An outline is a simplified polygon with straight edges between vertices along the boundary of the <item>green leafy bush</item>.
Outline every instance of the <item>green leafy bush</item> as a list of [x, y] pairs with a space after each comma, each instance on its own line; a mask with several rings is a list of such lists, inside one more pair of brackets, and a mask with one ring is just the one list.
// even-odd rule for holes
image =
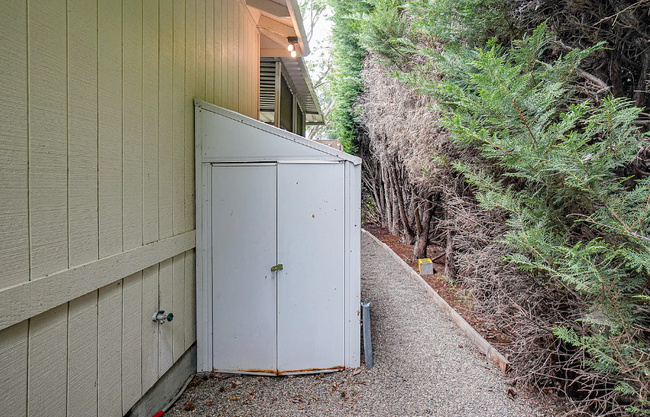
[[572, 103], [571, 81], [579, 62], [602, 45], [582, 51], [573, 51], [551, 63], [540, 61], [552, 38], [543, 26], [508, 50], [492, 42], [484, 48], [440, 53], [437, 65], [444, 77], [442, 82], [433, 83], [424, 77], [412, 78], [434, 97], [445, 117], [441, 122], [458, 144], [477, 148], [488, 163], [480, 167], [458, 161], [453, 166], [481, 192], [476, 196], [485, 210], [500, 209], [510, 213], [504, 243], [513, 251], [505, 258], [529, 273], [541, 276], [550, 285], [565, 285], [589, 303], [591, 309], [572, 326], [555, 327], [554, 332], [561, 340], [587, 353], [584, 365], [595, 371], [617, 375], [619, 392], [629, 395], [632, 389], [638, 406], [648, 405], [645, 397], [648, 384], [650, 350], [646, 338], [648, 320], [647, 287], [650, 271], [650, 180], [626, 175], [626, 169], [645, 145], [645, 137], [634, 124], [641, 110], [626, 99], [605, 98], [600, 106], [586, 100]]
[[353, 110], [354, 104], [362, 88], [360, 73], [362, 68], [365, 51], [359, 44], [359, 35], [362, 23], [361, 18], [363, 14], [372, 10], [372, 4], [364, 1], [327, 0], [334, 13], [332, 19], [335, 24], [333, 28], [332, 38], [333, 70], [328, 77], [334, 104], [328, 122], [331, 126], [331, 131], [335, 139], [341, 141], [346, 152], [354, 152], [356, 147], [357, 128]]
[[[547, 377], [541, 384], [564, 385], [560, 391], [573, 396], [579, 411], [602, 415], [648, 414], [650, 382], [650, 316], [650, 178], [638, 169], [639, 156], [649, 152], [648, 137], [636, 126], [641, 111], [630, 100], [602, 94], [602, 80], [587, 74], [587, 79], [597, 81], [599, 91], [587, 92], [577, 81], [581, 64], [604, 54], [606, 44], [594, 42], [586, 49], [566, 48], [543, 24], [526, 37], [522, 29], [530, 23], [516, 20], [527, 13], [513, 12], [521, 2], [510, 0], [386, 0], [346, 2], [341, 35], [341, 105], [339, 109], [340, 137], [355, 141], [359, 121], [353, 118], [352, 108], [362, 86], [358, 76], [366, 49], [395, 76], [431, 98], [441, 119], [432, 121], [445, 129], [453, 143], [445, 146], [446, 135], [438, 137], [433, 162], [441, 165], [439, 178], [446, 206], [439, 224], [461, 230], [463, 221], [473, 221], [469, 212], [479, 203], [482, 211], [499, 213], [491, 217], [506, 223], [495, 235], [483, 234], [476, 244], [466, 235], [458, 252], [491, 246], [490, 254], [501, 254], [486, 261], [517, 266], [526, 285], [539, 291], [547, 304], [560, 310], [529, 321], [542, 332], [530, 331], [529, 343], [547, 344], [538, 351], [551, 352], [540, 362], [554, 362], [559, 365], [530, 371]], [[386, 142], [391, 140], [389, 129], [380, 130], [377, 123], [371, 132]], [[506, 288], [501, 307], [523, 309], [511, 300]], [[459, 279], [463, 279], [469, 268], [459, 263]], [[451, 206], [465, 208], [455, 220]], [[453, 233], [448, 233], [447, 248], [454, 248]], [[460, 178], [462, 192], [454, 191]], [[363, 88], [386, 88], [370, 84]], [[488, 289], [483, 300], [490, 301]], [[491, 243], [486, 237], [497, 236]], [[519, 275], [508, 273], [511, 280]]]
[[405, 3], [409, 15], [415, 17], [411, 30], [433, 34], [438, 39], [446, 42], [447, 47], [460, 45], [481, 46], [491, 39], [495, 38], [504, 41], [520, 37], [520, 32], [514, 20], [511, 16], [512, 2], [508, 0], [416, 0]]

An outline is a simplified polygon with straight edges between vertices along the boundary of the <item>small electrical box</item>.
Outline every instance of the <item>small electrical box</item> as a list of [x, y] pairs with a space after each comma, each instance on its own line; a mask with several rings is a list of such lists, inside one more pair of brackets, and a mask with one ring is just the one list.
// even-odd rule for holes
[[425, 259], [418, 259], [418, 266], [420, 275], [432, 275], [435, 273], [432, 260], [428, 258], [423, 258]]

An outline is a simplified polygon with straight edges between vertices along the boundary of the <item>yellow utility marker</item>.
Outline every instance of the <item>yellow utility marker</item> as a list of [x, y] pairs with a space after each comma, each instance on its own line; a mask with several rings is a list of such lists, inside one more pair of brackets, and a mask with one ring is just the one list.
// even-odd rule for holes
[[425, 259], [418, 259], [418, 265], [419, 273], [422, 275], [432, 275], [436, 272], [434, 272], [433, 264], [432, 260], [428, 258], [423, 258]]

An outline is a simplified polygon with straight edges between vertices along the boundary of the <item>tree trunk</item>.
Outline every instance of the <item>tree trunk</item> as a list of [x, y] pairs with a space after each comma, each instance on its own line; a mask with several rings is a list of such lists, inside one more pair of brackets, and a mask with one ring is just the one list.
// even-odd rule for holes
[[375, 207], [381, 219], [382, 214], [383, 210], [382, 204], [383, 204], [380, 197], [380, 189], [378, 185], [377, 184], [377, 180], [375, 177], [372, 189], [373, 202], [374, 200], [375, 204]]
[[618, 97], [622, 96], [623, 92], [623, 88], [622, 77], [620, 67], [620, 57], [616, 56], [615, 58], [611, 60], [610, 71], [610, 80], [612, 87], [612, 94], [614, 97]]
[[427, 197], [423, 204], [423, 211], [421, 214], [421, 224], [414, 250], [414, 258], [418, 259], [427, 258], [427, 248], [429, 241], [429, 235], [431, 222], [433, 211], [433, 205], [430, 197]]
[[376, 211], [379, 215], [379, 219], [383, 224], [383, 218], [382, 220], [383, 212], [383, 201], [381, 198], [381, 181], [379, 176], [377, 172], [377, 168], [374, 164], [371, 166], [366, 165], [363, 177], [363, 182], [366, 188], [371, 192]]
[[408, 204], [406, 204], [407, 211], [409, 224], [412, 225], [412, 230], [417, 239], [419, 232], [420, 227], [419, 223], [417, 207], [418, 197], [415, 191], [415, 187], [409, 183], [410, 193], [410, 198], [408, 198]]
[[635, 104], [637, 107], [646, 108], [646, 94], [647, 86], [646, 82], [650, 64], [650, 53], [646, 52], [640, 56], [642, 69], [641, 70], [634, 95]]
[[415, 236], [409, 222], [408, 216], [406, 212], [402, 190], [398, 183], [397, 176], [397, 172], [394, 166], [392, 168], [392, 174], [391, 178], [393, 182], [393, 186], [397, 199], [399, 209], [399, 213], [404, 227], [404, 239], [405, 243], [410, 245], [414, 244]]
[[[398, 236], [400, 235], [399, 221], [400, 221], [399, 209], [397, 200], [396, 191], [394, 187], [391, 182], [390, 187], [390, 195], [392, 211], [391, 216], [392, 221], [389, 229], [391, 234]], [[390, 174], [389, 177], [390, 180]]]
[[385, 210], [384, 216], [385, 222], [383, 226], [389, 229], [389, 233], [395, 234], [395, 230], [393, 218], [395, 217], [393, 215], [394, 211], [393, 204], [391, 192], [391, 188], [388, 171], [382, 163], [381, 174], [382, 172], [383, 191], [385, 202], [384, 206]]
[[445, 265], [445, 270], [444, 275], [452, 282], [456, 280], [456, 272], [454, 251], [453, 244], [453, 240], [454, 234], [451, 229], [448, 229], [446, 235], [446, 240]]
[[378, 188], [380, 204], [379, 205], [379, 210], [381, 222], [382, 227], [386, 227], [387, 223], [386, 202], [384, 188], [384, 182], [382, 179], [381, 168], [379, 168], [378, 177]]
[[422, 230], [421, 216], [420, 213], [419, 205], [418, 201], [414, 197], [412, 201], [412, 202], [414, 209], [414, 215], [416, 227], [416, 233], [418, 237], [421, 234]]

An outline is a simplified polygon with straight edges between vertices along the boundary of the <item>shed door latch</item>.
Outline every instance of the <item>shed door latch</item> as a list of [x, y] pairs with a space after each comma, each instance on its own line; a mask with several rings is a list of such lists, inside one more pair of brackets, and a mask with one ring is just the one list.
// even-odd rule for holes
[[274, 272], [278, 271], [283, 270], [283, 264], [278, 264], [276, 265], [271, 267], [271, 271]]

